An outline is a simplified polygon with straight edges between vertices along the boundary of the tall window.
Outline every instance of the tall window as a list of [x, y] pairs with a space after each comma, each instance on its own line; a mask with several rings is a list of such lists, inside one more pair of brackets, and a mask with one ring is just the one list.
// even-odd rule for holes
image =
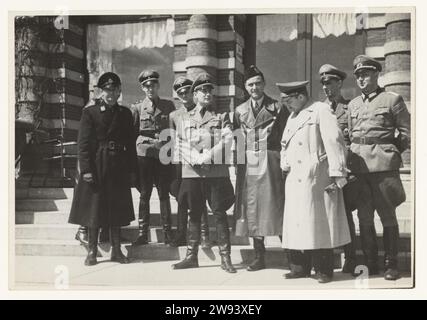
[[[158, 21], [148, 21], [132, 23], [108, 24], [109, 25], [92, 24], [88, 26], [87, 51], [90, 91], [97, 79], [102, 73], [110, 71], [117, 73], [122, 79], [122, 104], [128, 106], [138, 100], [143, 99], [144, 95], [137, 80], [139, 73], [144, 69], [154, 69], [160, 73], [160, 96], [165, 98], [172, 99], [172, 86], [174, 79], [174, 74], [172, 68], [174, 56], [173, 51], [173, 41], [172, 34], [174, 30], [174, 22], [171, 18]], [[92, 95], [97, 96], [96, 89]]]
[[[343, 96], [348, 99], [355, 97], [358, 92], [352, 72], [352, 62], [355, 56], [363, 53], [365, 48], [363, 31], [356, 29], [356, 14], [316, 14], [312, 15], [294, 14], [257, 15], [257, 32], [256, 63], [266, 76], [266, 93], [276, 99], [281, 95], [275, 84], [277, 82], [285, 82], [305, 80], [310, 81], [312, 95], [315, 100], [323, 101], [325, 97], [319, 80], [318, 71], [321, 65], [328, 63], [334, 65], [347, 73], [347, 78], [344, 82], [343, 89]], [[305, 18], [309, 23], [303, 24]]]

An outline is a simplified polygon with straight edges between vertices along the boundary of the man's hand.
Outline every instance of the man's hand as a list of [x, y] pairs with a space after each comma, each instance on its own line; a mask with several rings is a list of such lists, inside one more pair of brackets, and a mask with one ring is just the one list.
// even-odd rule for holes
[[92, 173], [84, 173], [82, 176], [83, 180], [88, 183], [94, 183], [94, 181]]
[[336, 184], [338, 188], [342, 189], [347, 183], [347, 179], [344, 177], [335, 177], [334, 180], [335, 180], [335, 184]]

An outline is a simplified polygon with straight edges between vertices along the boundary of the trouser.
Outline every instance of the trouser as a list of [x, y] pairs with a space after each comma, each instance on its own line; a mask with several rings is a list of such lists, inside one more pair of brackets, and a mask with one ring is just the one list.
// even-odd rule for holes
[[[202, 219], [202, 214], [206, 207], [207, 200], [215, 219], [217, 234], [217, 240], [221, 254], [230, 254], [231, 249], [229, 228], [226, 211], [230, 208], [234, 200], [234, 193], [232, 185], [228, 177], [220, 177], [216, 178], [184, 178], [181, 184], [178, 201], [189, 209], [189, 241], [193, 241], [200, 244], [200, 228]], [[194, 232], [199, 232], [198, 235]]]
[[170, 229], [171, 223], [171, 212], [169, 196], [170, 179], [172, 167], [169, 165], [163, 165], [158, 158], [146, 157], [142, 157], [138, 156], [139, 178], [141, 187], [139, 209], [139, 222], [141, 229], [148, 234], [148, 230], [150, 222], [150, 200], [154, 184], [157, 190], [160, 202], [160, 209], [161, 223], [165, 229]]
[[377, 212], [381, 220], [384, 231], [383, 237], [385, 256], [385, 266], [391, 265], [395, 267], [397, 265], [398, 245], [399, 234], [396, 213], [396, 207], [405, 201], [406, 195], [398, 171], [388, 171], [386, 172], [376, 172], [357, 175], [360, 190], [361, 190], [360, 200], [357, 205], [359, 222], [360, 222], [360, 232], [362, 240], [362, 249], [365, 258], [365, 262], [375, 270], [378, 251], [374, 221], [374, 213]]
[[[187, 232], [188, 218], [188, 211], [186, 206], [179, 203], [178, 204], [177, 220], [178, 220], [177, 226], [177, 230], [178, 234], [186, 234]], [[201, 220], [201, 233], [207, 235], [208, 235], [209, 231], [208, 214], [206, 206], [202, 209]]]
[[315, 271], [332, 277], [333, 273], [333, 249], [315, 249], [313, 250], [289, 250], [288, 254], [290, 266], [291, 271], [299, 273], [303, 273], [309, 275], [313, 266]]

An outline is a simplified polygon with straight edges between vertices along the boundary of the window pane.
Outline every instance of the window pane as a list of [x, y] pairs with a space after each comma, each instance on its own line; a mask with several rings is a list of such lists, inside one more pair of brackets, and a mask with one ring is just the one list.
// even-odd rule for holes
[[337, 37], [333, 36], [329, 36], [323, 39], [314, 37], [312, 41], [312, 95], [315, 100], [323, 101], [325, 98], [319, 79], [318, 71], [321, 65], [328, 63], [333, 65], [347, 73], [347, 77], [343, 83], [342, 93], [344, 98], [351, 99], [359, 94], [352, 71], [353, 69], [352, 64], [354, 57], [364, 53], [364, 38], [362, 33], [358, 33], [354, 35], [344, 35]]

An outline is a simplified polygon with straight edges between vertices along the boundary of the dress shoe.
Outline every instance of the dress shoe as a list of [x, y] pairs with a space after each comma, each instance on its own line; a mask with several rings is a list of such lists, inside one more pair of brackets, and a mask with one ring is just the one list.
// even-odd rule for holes
[[292, 272], [282, 275], [285, 277], [283, 278], [290, 279], [307, 278], [311, 275], [304, 272], [290, 271]]
[[332, 276], [330, 276], [324, 273], [318, 272], [317, 272], [315, 277], [318, 281], [320, 283], [327, 283], [332, 281]]

